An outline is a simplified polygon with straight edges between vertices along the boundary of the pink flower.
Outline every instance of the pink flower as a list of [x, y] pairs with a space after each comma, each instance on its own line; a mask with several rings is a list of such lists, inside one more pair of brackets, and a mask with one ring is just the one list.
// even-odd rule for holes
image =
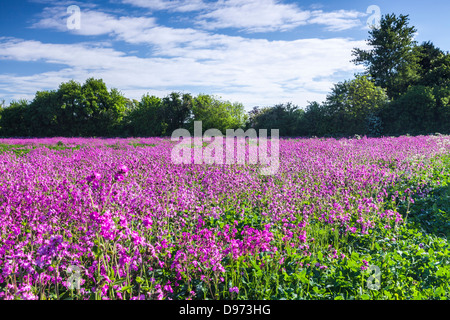
[[118, 167], [119, 171], [119, 172], [126, 173], [129, 171], [127, 167], [128, 166], [122, 165]]
[[116, 173], [114, 177], [116, 181], [117, 181], [119, 182], [124, 180], [124, 175], [119, 173]]
[[145, 217], [143, 220], [143, 225], [148, 229], [152, 226], [153, 222], [152, 221], [149, 217]]
[[234, 293], [238, 294], [239, 292], [239, 291], [238, 287], [234, 286], [236, 287], [231, 287], [229, 290], [230, 293], [236, 292]]
[[118, 167], [118, 171], [116, 173], [114, 177], [116, 181], [120, 181], [119, 182], [124, 180], [124, 178], [128, 176], [128, 172], [129, 170], [126, 165], [121, 165]]
[[98, 181], [101, 179], [101, 175], [98, 173], [94, 171], [91, 175], [86, 178], [86, 180], [87, 182]]
[[171, 286], [169, 285], [165, 285], [164, 288], [164, 290], [168, 292], [173, 293], [173, 290]]

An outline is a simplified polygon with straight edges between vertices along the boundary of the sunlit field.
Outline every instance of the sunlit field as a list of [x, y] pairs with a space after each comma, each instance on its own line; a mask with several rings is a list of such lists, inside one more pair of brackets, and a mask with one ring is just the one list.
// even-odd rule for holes
[[164, 138], [105, 139], [63, 138], [41, 139], [0, 139], [0, 299], [234, 299], [450, 299], [450, 247], [447, 239], [450, 233], [450, 136], [404, 136], [396, 138], [320, 139], [280, 139], [279, 171], [274, 175], [260, 175], [259, 164], [236, 165], [174, 164], [171, 160], [171, 151], [176, 142]]

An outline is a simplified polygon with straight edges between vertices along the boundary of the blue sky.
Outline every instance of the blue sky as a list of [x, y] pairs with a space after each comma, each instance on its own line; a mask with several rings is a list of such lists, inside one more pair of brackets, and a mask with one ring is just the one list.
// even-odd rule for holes
[[[24, 0], [9, 1], [0, 0], [0, 100], [32, 99], [36, 91], [56, 89], [60, 83], [73, 79], [82, 83], [89, 77], [102, 78], [109, 88], [117, 88], [129, 98], [139, 99], [146, 93], [162, 97], [173, 91], [211, 94], [233, 102], [242, 102], [248, 110], [254, 106], [268, 106], [289, 101], [304, 108], [308, 101], [323, 101], [334, 83], [351, 78], [363, 69], [350, 63], [352, 47], [364, 48], [368, 33], [368, 23], [375, 21], [376, 9], [381, 13], [410, 14], [410, 24], [417, 28], [416, 40], [420, 43], [429, 40], [445, 51], [450, 51], [450, 18], [450, 1], [323, 1], [263, 0], [111, 0], [80, 1]], [[72, 4], [81, 9], [78, 16], [68, 9]]]

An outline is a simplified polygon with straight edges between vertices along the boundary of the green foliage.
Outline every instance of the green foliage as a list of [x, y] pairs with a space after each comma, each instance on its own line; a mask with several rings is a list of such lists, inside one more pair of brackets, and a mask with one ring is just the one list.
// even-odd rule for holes
[[104, 135], [109, 136], [113, 134], [115, 129], [119, 124], [122, 119], [125, 110], [126, 100], [117, 89], [112, 89], [109, 93], [103, 80], [99, 80], [89, 78], [81, 88], [83, 108], [86, 123], [82, 135], [89, 136], [100, 136]]
[[301, 136], [323, 136], [330, 133], [328, 126], [327, 128], [325, 113], [323, 105], [322, 105], [317, 102], [310, 102], [307, 106], [303, 117], [300, 122], [301, 126], [299, 131]]
[[26, 111], [28, 105], [28, 101], [24, 100], [20, 100], [11, 102], [10, 106], [6, 108], [2, 109], [0, 120], [1, 135], [6, 136], [27, 136], [28, 126], [26, 119], [27, 119]]
[[247, 117], [244, 112], [244, 106], [239, 103], [232, 103], [228, 101], [222, 101], [212, 95], [199, 94], [193, 101], [193, 106], [192, 111], [193, 117], [190, 124], [191, 133], [193, 130], [193, 121], [202, 121], [203, 132], [210, 128], [214, 128], [220, 130], [224, 134], [226, 133], [226, 129], [236, 129], [245, 127], [245, 124]]
[[40, 137], [63, 136], [110, 136], [116, 134], [124, 114], [127, 100], [116, 88], [108, 91], [103, 81], [90, 78], [82, 85], [74, 81], [63, 83], [59, 86], [58, 90], [37, 92], [33, 100], [29, 103], [25, 101], [15, 102], [2, 111], [2, 136], [27, 136]]
[[181, 128], [187, 128], [191, 118], [193, 99], [190, 94], [184, 94], [173, 92], [167, 96], [163, 98], [162, 103], [162, 113], [163, 118], [162, 125], [165, 127], [162, 132], [162, 135], [169, 135], [175, 130]]
[[133, 142], [128, 145], [131, 145], [136, 148], [139, 147], [154, 147], [157, 145], [155, 144], [150, 144], [139, 142]]
[[438, 48], [434, 46], [432, 42], [425, 42], [421, 45], [416, 47], [417, 54], [419, 58], [420, 72], [420, 79], [417, 83], [418, 85], [431, 86], [429, 87], [438, 86], [447, 86], [450, 82], [450, 54], [444, 52]]
[[60, 101], [59, 128], [63, 132], [64, 132], [69, 136], [77, 136], [82, 134], [84, 125], [87, 118], [83, 106], [82, 85], [74, 81], [70, 81], [66, 83], [62, 83], [59, 87], [58, 93]]
[[125, 118], [126, 132], [133, 136], [160, 136], [164, 133], [165, 127], [163, 122], [162, 101], [160, 98], [148, 95], [143, 96], [140, 102], [136, 106]]
[[448, 132], [450, 119], [449, 114], [449, 104], [450, 92], [449, 87], [428, 87], [419, 85], [410, 87], [407, 92], [391, 103], [386, 108], [383, 112], [383, 119], [386, 127], [386, 131], [393, 134], [426, 134], [432, 132]]
[[375, 123], [379, 111], [388, 101], [386, 93], [382, 88], [378, 87], [365, 76], [357, 76], [354, 80], [339, 83], [333, 88], [332, 93], [328, 95], [323, 107], [324, 112], [328, 126], [333, 133], [347, 136], [357, 134], [376, 134], [381, 124]]
[[413, 39], [416, 31], [415, 27], [408, 25], [409, 20], [408, 15], [401, 15], [389, 14], [382, 17], [380, 23], [380, 27], [371, 29], [369, 32], [368, 46], [372, 47], [368, 50], [364, 50], [356, 48], [353, 50], [354, 62], [365, 66], [367, 75], [371, 76], [376, 85], [386, 89], [389, 98], [394, 98], [398, 96], [406, 90], [410, 84], [417, 80], [419, 76], [419, 66], [418, 62], [419, 58], [414, 47], [416, 43]]
[[304, 111], [291, 103], [287, 103], [285, 104], [278, 104], [271, 108], [257, 109], [253, 109], [251, 116], [251, 127], [257, 130], [264, 129], [270, 130], [273, 129], [279, 129], [280, 136], [297, 136], [301, 134], [300, 130], [300, 126]]
[[65, 150], [79, 150], [81, 147], [81, 145], [77, 145], [72, 147], [64, 145], [60, 140], [56, 145], [40, 144], [39, 146], [35, 145], [30, 145], [10, 144], [6, 144], [0, 143], [0, 154], [10, 152], [14, 153], [15, 156], [23, 156], [27, 154], [32, 150], [34, 150], [40, 147], [44, 147], [50, 150], [58, 150], [56, 151]]

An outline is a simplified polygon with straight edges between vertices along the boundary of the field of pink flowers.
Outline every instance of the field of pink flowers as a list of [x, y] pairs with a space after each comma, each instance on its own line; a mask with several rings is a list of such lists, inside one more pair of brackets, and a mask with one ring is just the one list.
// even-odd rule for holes
[[[449, 182], [450, 136], [423, 136], [373, 139], [281, 139], [280, 144], [280, 166], [277, 174], [270, 176], [259, 175], [256, 165], [224, 165], [172, 164], [171, 151], [175, 143], [163, 138], [117, 139], [54, 138], [50, 139], [0, 139], [0, 299], [376, 299], [449, 298], [449, 246], [443, 234], [421, 231], [418, 216], [428, 209], [417, 205], [430, 199], [435, 189]], [[367, 286], [372, 265], [381, 270], [380, 286]]]

